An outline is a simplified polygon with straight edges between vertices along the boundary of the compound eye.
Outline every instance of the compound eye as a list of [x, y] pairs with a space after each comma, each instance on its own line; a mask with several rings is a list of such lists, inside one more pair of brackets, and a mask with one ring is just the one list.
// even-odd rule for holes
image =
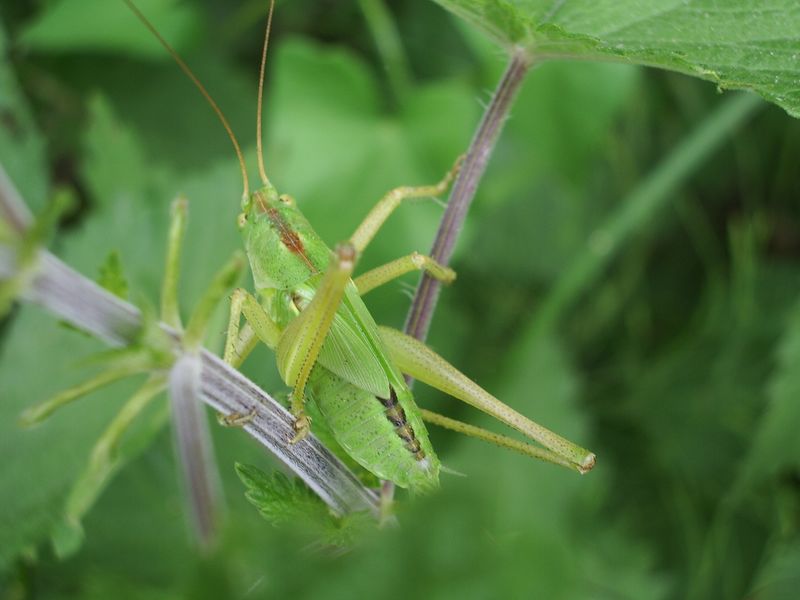
[[283, 194], [279, 196], [280, 203], [281, 202], [287, 205], [294, 206], [295, 202], [294, 198], [291, 196], [287, 194]]

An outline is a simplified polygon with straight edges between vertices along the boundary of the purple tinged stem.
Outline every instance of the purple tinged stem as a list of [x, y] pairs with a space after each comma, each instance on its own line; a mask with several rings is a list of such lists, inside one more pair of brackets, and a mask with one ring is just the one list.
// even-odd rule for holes
[[[451, 192], [447, 208], [442, 218], [430, 255], [438, 263], [448, 266], [468, 211], [497, 140], [519, 89], [532, 63], [531, 56], [520, 48], [512, 53], [511, 59], [474, 136], [459, 174]], [[421, 341], [425, 341], [438, 300], [441, 283], [424, 273], [418, 285], [403, 331]]]
[[[510, 61], [496, 89], [470, 144], [466, 157], [451, 192], [447, 207], [440, 223], [430, 254], [433, 259], [443, 266], [448, 266], [468, 211], [497, 140], [526, 74], [532, 65], [532, 58], [524, 49], [518, 49], [512, 52]], [[418, 285], [404, 325], [404, 332], [422, 342], [426, 340], [441, 288], [441, 283], [423, 272]], [[388, 481], [383, 484], [381, 491], [381, 504], [385, 506], [391, 503], [394, 492], [394, 485]], [[405, 376], [409, 387], [413, 385], [413, 378]]]

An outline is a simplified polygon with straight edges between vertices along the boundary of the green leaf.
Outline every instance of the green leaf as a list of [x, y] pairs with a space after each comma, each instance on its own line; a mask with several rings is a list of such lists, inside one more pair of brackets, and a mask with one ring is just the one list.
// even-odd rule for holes
[[127, 281], [124, 274], [120, 257], [118, 251], [112, 250], [108, 255], [104, 264], [100, 266], [98, 279], [98, 283], [104, 288], [108, 290], [120, 298], [127, 299], [129, 290]]
[[290, 521], [308, 518], [319, 520], [327, 519], [330, 513], [327, 507], [300, 481], [279, 472], [268, 475], [256, 467], [237, 463], [236, 468], [237, 473], [247, 489], [246, 497], [266, 520], [275, 525]]
[[361, 534], [374, 527], [376, 522], [370, 515], [359, 513], [338, 517], [330, 512], [327, 506], [299, 479], [290, 477], [278, 471], [269, 476], [255, 466], [236, 463], [236, 472], [247, 489], [245, 496], [257, 509], [263, 518], [274, 525], [293, 524], [307, 530], [323, 545], [342, 546], [350, 546]]
[[713, 81], [721, 88], [754, 90], [766, 99], [779, 105], [796, 117], [800, 116], [800, 12], [794, 0], [644, 0], [572, 0], [568, 2], [547, 0], [434, 0], [444, 7], [478, 26], [507, 48], [523, 45], [537, 58], [613, 60], [670, 69]]

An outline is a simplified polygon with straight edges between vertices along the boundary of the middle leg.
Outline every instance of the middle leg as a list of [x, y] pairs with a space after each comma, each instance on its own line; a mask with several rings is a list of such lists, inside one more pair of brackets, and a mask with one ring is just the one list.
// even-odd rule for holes
[[360, 295], [364, 295], [370, 291], [409, 272], [416, 270], [421, 270], [445, 284], [450, 284], [455, 280], [456, 274], [453, 270], [442, 265], [430, 257], [415, 252], [375, 268], [355, 278], [354, 282]]
[[456, 176], [461, 166], [463, 156], [460, 156], [451, 169], [439, 183], [433, 185], [416, 187], [398, 187], [385, 194], [369, 213], [350, 238], [350, 242], [360, 256], [380, 228], [402, 201], [408, 199], [438, 196], [444, 192]]

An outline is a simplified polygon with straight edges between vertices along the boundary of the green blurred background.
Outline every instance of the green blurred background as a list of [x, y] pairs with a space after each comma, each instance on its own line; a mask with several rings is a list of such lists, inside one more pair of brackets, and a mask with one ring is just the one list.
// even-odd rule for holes
[[[800, 212], [798, 208], [800, 123], [764, 103], [691, 168], [673, 193], [655, 199], [642, 187], [654, 170], [732, 96], [684, 76], [619, 65], [552, 62], [530, 73], [487, 171], [453, 260], [459, 279], [442, 297], [429, 340], [434, 348], [510, 405], [597, 452], [599, 466], [585, 478], [437, 429], [431, 435], [444, 463], [467, 477], [443, 475], [441, 492], [428, 498], [399, 497], [400, 528], [369, 534], [345, 554], [324, 548], [296, 527], [272, 527], [248, 504], [232, 467], [236, 460], [273, 470], [272, 460], [242, 432], [213, 428], [229, 511], [222, 544], [205, 559], [191, 549], [168, 429], [162, 426], [165, 403], [159, 403], [133, 433], [137, 458], [118, 474], [85, 521], [85, 542], [76, 553], [59, 561], [49, 543], [67, 492], [101, 430], [139, 382], [123, 382], [63, 410], [37, 429], [22, 431], [15, 422], [22, 409], [86, 377], [92, 368], [81, 361], [102, 347], [35, 308], [19, 306], [0, 328], [0, 590], [2, 598], [534, 598], [795, 598], [800, 580], [800, 405]], [[52, 246], [62, 259], [94, 278], [110, 252], [118, 250], [136, 302], [156, 304], [170, 200], [183, 193], [191, 203], [181, 291], [184, 307], [191, 307], [210, 278], [238, 246], [235, 222], [242, 187], [229, 141], [203, 100], [122, 3], [105, 0], [1, 0], [0, 160], [32, 207], [39, 210], [57, 187], [68, 187], [78, 199]], [[502, 52], [429, 0], [386, 2], [402, 41], [408, 71], [387, 68], [356, 0], [278, 1], [267, 78], [266, 113], [267, 171], [280, 190], [290, 192], [330, 244], [349, 235], [381, 193], [395, 185], [435, 182], [465, 148], [506, 62]], [[141, 7], [180, 51], [223, 108], [254, 165], [256, 75], [265, 14], [264, 1], [140, 1]], [[400, 209], [365, 255], [362, 269], [429, 246], [443, 208], [425, 201]], [[377, 321], [401, 328], [415, 277], [367, 296]], [[418, 384], [418, 403], [476, 424], [495, 427], [486, 417]], [[269, 391], [282, 389], [269, 353], [260, 351], [245, 365], [247, 374]], [[220, 350], [225, 310], [221, 309], [207, 346]], [[631, 220], [629, 198], [651, 201], [652, 210]]]

